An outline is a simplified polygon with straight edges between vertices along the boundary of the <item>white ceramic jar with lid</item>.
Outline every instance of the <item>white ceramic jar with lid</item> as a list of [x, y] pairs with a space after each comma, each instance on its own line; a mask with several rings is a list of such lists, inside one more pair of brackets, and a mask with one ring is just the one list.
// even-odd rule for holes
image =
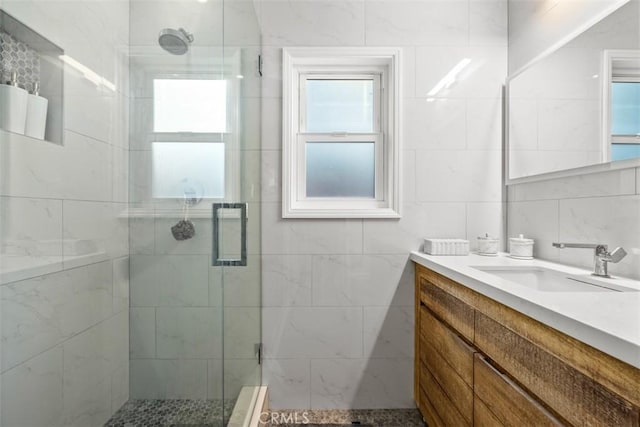
[[509, 239], [509, 245], [510, 257], [518, 259], [533, 259], [533, 253], [534, 241], [533, 239], [525, 238], [523, 234], [520, 234], [519, 237], [513, 237]]
[[498, 238], [490, 237], [488, 233], [486, 233], [485, 236], [481, 236], [477, 237], [477, 246], [479, 255], [488, 256], [496, 256], [498, 252], [498, 248], [499, 240]]

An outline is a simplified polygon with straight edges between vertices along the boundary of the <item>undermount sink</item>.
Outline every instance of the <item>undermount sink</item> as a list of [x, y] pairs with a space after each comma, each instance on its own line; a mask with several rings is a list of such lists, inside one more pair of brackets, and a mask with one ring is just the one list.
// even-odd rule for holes
[[472, 266], [476, 269], [496, 276], [500, 278], [531, 289], [543, 292], [638, 292], [638, 290], [621, 286], [613, 283], [610, 283], [587, 276], [580, 276], [568, 274], [563, 272], [542, 267], [525, 266], [519, 267], [495, 266]]

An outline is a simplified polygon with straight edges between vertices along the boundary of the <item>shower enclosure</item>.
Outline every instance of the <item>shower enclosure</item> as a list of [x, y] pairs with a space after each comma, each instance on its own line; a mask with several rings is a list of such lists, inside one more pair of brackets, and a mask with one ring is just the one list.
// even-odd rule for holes
[[195, 419], [164, 418], [173, 421], [239, 426], [254, 407], [256, 385], [261, 384], [260, 356], [260, 168], [260, 85], [258, 69], [261, 41], [253, 1], [175, 1], [151, 0], [130, 2], [130, 148], [129, 173], [130, 279], [130, 405], [148, 407], [170, 404], [176, 414], [195, 408]]
[[260, 35], [253, 0], [0, 0], [0, 70], [3, 84], [14, 75], [18, 87], [5, 86], [1, 92], [20, 100], [36, 87], [48, 103], [45, 139], [0, 126], [0, 427], [40, 427], [124, 425], [243, 425], [255, 403], [255, 387], [261, 383], [260, 170]]

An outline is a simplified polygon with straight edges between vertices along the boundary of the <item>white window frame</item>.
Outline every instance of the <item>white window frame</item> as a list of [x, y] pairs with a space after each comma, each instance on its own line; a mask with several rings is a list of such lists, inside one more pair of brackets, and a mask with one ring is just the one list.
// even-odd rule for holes
[[[401, 62], [401, 49], [397, 48], [283, 48], [283, 143], [282, 218], [400, 218], [401, 130], [400, 126]], [[375, 198], [342, 197], [306, 198], [306, 142], [373, 142], [375, 146]], [[305, 121], [306, 81], [310, 79], [370, 79], [374, 79], [374, 129], [372, 133], [307, 133]]]
[[640, 50], [630, 49], [623, 49], [615, 50], [605, 50], [602, 65], [603, 68], [602, 73], [602, 139], [603, 143], [602, 150], [602, 162], [611, 162], [611, 148], [612, 144], [638, 144], [640, 140], [638, 136], [624, 135], [614, 135], [612, 132], [612, 106], [611, 87], [613, 82], [640, 82], [640, 74], [635, 70], [630, 73], [623, 73], [616, 69], [615, 62], [627, 60], [632, 61], [640, 61]]

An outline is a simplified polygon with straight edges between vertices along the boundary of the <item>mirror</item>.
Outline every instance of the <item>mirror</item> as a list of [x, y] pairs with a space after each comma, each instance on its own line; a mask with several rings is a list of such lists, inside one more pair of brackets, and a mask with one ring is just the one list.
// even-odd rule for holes
[[611, 162], [612, 167], [640, 164], [640, 5], [636, 0], [625, 4], [556, 50], [541, 57], [507, 79], [507, 184], [526, 177], [549, 177], [549, 173], [581, 168], [575, 172], [585, 173], [584, 167]]

